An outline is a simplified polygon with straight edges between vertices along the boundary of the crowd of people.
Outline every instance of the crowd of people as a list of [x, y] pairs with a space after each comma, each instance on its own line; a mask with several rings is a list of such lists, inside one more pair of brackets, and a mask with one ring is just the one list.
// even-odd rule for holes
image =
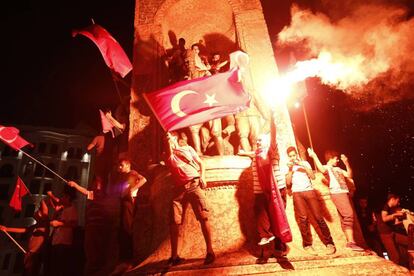
[[35, 224], [27, 228], [22, 228], [8, 227], [0, 225], [0, 230], [16, 233], [29, 233], [30, 236], [26, 253], [24, 257], [24, 275], [39, 275], [42, 270], [44, 275], [74, 275], [78, 273], [76, 263], [76, 250], [81, 248], [76, 248], [75, 237], [78, 226], [78, 214], [77, 209], [73, 202], [76, 196], [75, 191], [67, 187], [64, 192], [62, 197], [57, 197], [49, 190], [47, 198], [42, 200], [38, 209], [34, 214]]
[[[285, 164], [280, 163], [275, 120], [272, 113], [268, 121], [260, 119], [260, 110], [253, 106], [246, 111], [185, 129], [165, 134], [165, 165], [169, 168], [172, 178], [172, 197], [170, 205], [170, 231], [171, 255], [167, 262], [170, 267], [183, 263], [184, 259], [179, 255], [178, 240], [183, 217], [183, 209], [186, 202], [190, 204], [199, 223], [206, 245], [205, 266], [217, 260], [213, 247], [208, 202], [204, 190], [207, 186], [203, 161], [201, 157], [214, 147], [213, 152], [218, 155], [238, 153], [252, 158], [253, 189], [254, 200], [253, 204], [258, 238], [257, 243], [261, 248], [273, 243], [275, 255], [285, 257], [290, 253], [288, 244], [292, 239], [285, 211], [288, 191], [292, 194], [293, 204], [304, 252], [311, 255], [333, 255], [337, 249], [328, 225], [325, 220], [317, 193], [313, 186], [315, 174], [311, 166], [292, 144], [286, 151], [289, 161]], [[118, 275], [137, 264], [134, 258], [134, 231], [133, 222], [141, 189], [147, 182], [146, 177], [132, 169], [132, 162], [124, 156], [127, 150], [128, 117], [129, 109], [122, 106], [114, 117], [108, 109], [104, 114], [116, 129], [115, 139], [110, 133], [102, 133], [91, 140], [88, 150], [96, 150], [93, 182], [86, 188], [73, 181], [68, 181], [64, 194], [60, 199], [51, 193], [41, 203], [35, 214], [36, 224], [29, 228], [13, 228], [0, 226], [1, 230], [19, 233], [30, 232], [31, 236], [24, 262], [25, 275], [38, 275], [43, 262], [43, 273], [51, 275], [75, 275], [70, 259], [74, 257], [74, 236], [78, 221], [77, 211], [72, 202], [75, 197], [74, 191], [84, 195], [90, 203], [99, 202], [109, 195], [116, 198], [120, 205], [118, 235], [119, 265], [107, 274]], [[366, 198], [360, 197], [356, 208], [362, 231], [369, 247], [381, 256], [385, 249], [391, 261], [398, 264], [412, 266], [414, 226], [411, 212], [399, 209], [399, 196], [390, 194], [381, 212], [372, 212]], [[352, 167], [347, 157], [334, 151], [327, 151], [325, 155], [326, 164], [322, 164], [317, 155], [311, 148], [306, 153], [314, 161], [315, 169], [323, 174], [329, 187], [330, 197], [337, 210], [348, 250], [360, 252], [366, 250], [355, 241], [355, 227], [356, 219], [349, 187], [353, 177]], [[178, 44], [164, 59], [170, 71], [170, 83], [217, 74], [228, 65], [228, 61], [222, 61], [219, 53], [213, 53], [210, 60], [200, 54], [200, 44], [195, 44], [186, 50], [184, 38], [180, 38]], [[88, 275], [99, 275], [100, 267], [105, 266], [106, 249], [102, 247], [106, 235], [92, 237], [99, 228], [85, 227], [86, 246], [85, 253], [89, 269]], [[313, 238], [311, 232], [311, 221], [315, 221], [321, 233], [320, 238], [325, 247], [324, 252], [318, 252], [313, 246]], [[237, 150], [225, 151], [225, 141], [233, 132], [237, 132], [239, 138]], [[116, 173], [113, 169], [114, 158], [118, 159]], [[341, 160], [345, 169], [339, 166]]]

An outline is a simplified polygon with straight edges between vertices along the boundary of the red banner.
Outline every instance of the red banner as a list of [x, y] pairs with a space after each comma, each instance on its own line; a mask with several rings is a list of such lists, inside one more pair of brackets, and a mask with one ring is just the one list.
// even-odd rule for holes
[[71, 35], [74, 37], [79, 34], [83, 35], [92, 40], [96, 45], [99, 49], [108, 67], [119, 74], [121, 77], [125, 77], [132, 69], [132, 65], [129, 59], [124, 51], [118, 42], [113, 38], [109, 32], [99, 25], [93, 24], [82, 30], [74, 30]]
[[266, 149], [258, 149], [256, 153], [256, 157], [255, 159], [259, 181], [263, 191], [267, 197], [269, 202], [269, 211], [270, 215], [269, 218], [273, 234], [280, 238], [281, 241], [285, 243], [292, 241], [292, 235], [285, 211], [284, 203], [281, 197], [274, 174], [271, 162], [272, 162], [268, 155], [268, 148]]
[[21, 211], [22, 209], [22, 199], [26, 194], [30, 193], [28, 189], [20, 177], [17, 177], [17, 180], [14, 192], [11, 198], [9, 205], [12, 208], [16, 211]]

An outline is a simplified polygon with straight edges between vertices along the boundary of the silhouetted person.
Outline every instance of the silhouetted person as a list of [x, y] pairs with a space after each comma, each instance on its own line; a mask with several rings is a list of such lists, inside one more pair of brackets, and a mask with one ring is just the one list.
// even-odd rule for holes
[[147, 179], [135, 171], [131, 170], [128, 174], [127, 181], [128, 185], [122, 194], [121, 199], [121, 217], [120, 240], [120, 257], [121, 261], [127, 263], [130, 268], [133, 264], [133, 223], [135, 215], [137, 202], [137, 195], [141, 186], [145, 184]]
[[65, 186], [64, 195], [59, 199], [56, 218], [50, 221], [50, 225], [53, 229], [51, 239], [51, 252], [50, 259], [51, 275], [56, 276], [62, 275], [63, 276], [68, 276], [73, 275], [74, 263], [75, 258], [74, 257], [75, 252], [73, 251], [74, 231], [78, 224], [78, 213], [76, 207], [73, 202], [76, 196], [75, 191], [71, 187]]
[[380, 219], [378, 222], [378, 231], [382, 242], [388, 254], [390, 260], [397, 264], [402, 265], [406, 265], [407, 257], [408, 237], [406, 232], [402, 224], [404, 216], [404, 212], [402, 212], [399, 206], [400, 202], [400, 196], [393, 194], [388, 194], [387, 200], [385, 204], [381, 210]]
[[356, 207], [356, 212], [360, 225], [362, 233], [367, 244], [373, 251], [375, 251], [378, 256], [383, 257], [382, 246], [377, 229], [377, 217], [369, 204], [367, 197], [362, 196], [357, 200]]
[[46, 247], [46, 243], [48, 239], [49, 235], [50, 221], [48, 214], [48, 208], [45, 201], [42, 199], [39, 209], [35, 212], [34, 217], [37, 223], [27, 228], [23, 228], [7, 227], [0, 225], [0, 230], [15, 233], [22, 233], [31, 232], [27, 249], [27, 251], [24, 257], [24, 267], [23, 276], [35, 276], [40, 275], [40, 269], [44, 258]]
[[[87, 147], [87, 150], [90, 151], [96, 148], [94, 171], [94, 176], [98, 177], [103, 180], [99, 184], [105, 185], [107, 182], [108, 176], [111, 169], [112, 164], [113, 144], [114, 140], [111, 133], [109, 132], [105, 134], [103, 133], [94, 137], [94, 138]], [[95, 190], [105, 191], [105, 187], [97, 186], [91, 188]]]

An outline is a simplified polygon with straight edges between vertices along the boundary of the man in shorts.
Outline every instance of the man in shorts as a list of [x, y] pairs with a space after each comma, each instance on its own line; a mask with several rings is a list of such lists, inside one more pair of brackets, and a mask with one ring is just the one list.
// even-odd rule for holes
[[167, 261], [171, 265], [177, 265], [183, 262], [183, 258], [180, 258], [178, 254], [178, 248], [179, 226], [182, 222], [183, 216], [183, 203], [188, 201], [191, 205], [198, 221], [199, 221], [206, 244], [207, 253], [204, 264], [211, 264], [215, 259], [215, 255], [212, 247], [212, 243], [210, 225], [208, 219], [208, 210], [206, 204], [205, 196], [202, 187], [204, 187], [204, 182], [205, 169], [202, 161], [193, 148], [187, 145], [180, 146], [177, 140], [178, 136], [175, 132], [168, 132], [166, 137], [167, 141], [167, 158], [166, 163], [170, 170], [175, 183], [173, 190], [172, 211], [172, 218], [170, 227], [171, 249], [171, 258]]

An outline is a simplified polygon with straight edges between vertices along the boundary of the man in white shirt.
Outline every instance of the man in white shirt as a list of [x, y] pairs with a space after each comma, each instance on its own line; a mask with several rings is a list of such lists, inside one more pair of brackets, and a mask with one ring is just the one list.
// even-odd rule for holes
[[292, 146], [287, 149], [287, 153], [289, 158], [288, 168], [288, 172], [286, 176], [286, 182], [288, 186], [291, 186], [295, 214], [297, 218], [297, 222], [301, 233], [303, 247], [306, 252], [312, 255], [317, 255], [317, 253], [312, 246], [312, 237], [308, 215], [308, 211], [313, 216], [321, 231], [322, 235], [322, 241], [326, 247], [326, 254], [330, 255], [335, 253], [336, 249], [328, 227], [323, 217], [316, 193], [312, 185], [311, 179], [316, 179], [310, 165], [307, 161], [300, 160], [296, 148]]

